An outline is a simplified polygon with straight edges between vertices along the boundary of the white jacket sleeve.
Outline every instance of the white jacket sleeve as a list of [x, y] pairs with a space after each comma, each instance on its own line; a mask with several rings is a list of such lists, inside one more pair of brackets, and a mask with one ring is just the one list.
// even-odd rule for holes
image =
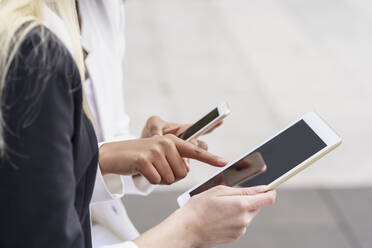
[[[103, 176], [98, 165], [98, 167], [94, 189], [92, 199], [92, 203], [100, 202], [115, 199], [121, 198], [126, 194], [147, 195], [151, 193], [155, 188], [155, 186], [149, 183], [145, 177], [141, 175], [127, 176], [123, 176], [112, 174], [108, 174]], [[103, 142], [99, 144], [99, 147], [106, 143], [108, 142]], [[115, 139], [115, 141], [119, 141], [121, 139]]]
[[[99, 164], [98, 167], [94, 189], [91, 202], [93, 203], [110, 200], [120, 198], [124, 196], [124, 183], [122, 177], [123, 176], [112, 174], [107, 174], [103, 176], [100, 169]], [[105, 143], [101, 143], [100, 142], [99, 147], [103, 145]]]
[[133, 176], [123, 176], [124, 187], [125, 189], [125, 194], [130, 195], [144, 195], [142, 196], [148, 195], [154, 190], [156, 186], [151, 184], [143, 175], [135, 175]]

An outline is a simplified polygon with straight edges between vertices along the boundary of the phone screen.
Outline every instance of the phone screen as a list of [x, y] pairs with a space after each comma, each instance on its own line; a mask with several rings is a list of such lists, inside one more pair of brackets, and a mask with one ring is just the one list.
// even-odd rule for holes
[[201, 119], [195, 123], [184, 132], [181, 136], [183, 140], [186, 140], [197, 132], [201, 129], [208, 125], [211, 122], [219, 116], [218, 108], [215, 108], [209, 113]]
[[[247, 180], [246, 180], [240, 185], [246, 187], [261, 185], [267, 185], [269, 184], [321, 150], [327, 146], [316, 133], [307, 125], [305, 121], [301, 120], [296, 123], [258, 148], [231, 166], [232, 167], [248, 158], [255, 152], [261, 155], [266, 168], [256, 175], [246, 175]], [[228, 170], [224, 170], [212, 179], [190, 192], [191, 196], [202, 192], [207, 188], [211, 188], [210, 184], [206, 187], [206, 184], [212, 180], [222, 176], [219, 174], [228, 172], [229, 166]], [[219, 184], [217, 180], [215, 180], [215, 186]]]

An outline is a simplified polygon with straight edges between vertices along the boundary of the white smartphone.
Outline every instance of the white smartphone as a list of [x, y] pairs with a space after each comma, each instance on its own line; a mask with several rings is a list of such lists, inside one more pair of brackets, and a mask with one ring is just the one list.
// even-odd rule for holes
[[341, 144], [342, 140], [316, 113], [310, 112], [297, 121], [262, 144], [220, 170], [209, 179], [194, 187], [178, 197], [178, 203], [181, 207], [193, 196], [219, 184], [223, 184], [229, 186], [235, 186], [241, 182], [240, 186], [249, 187], [259, 185], [268, 185], [270, 189], [275, 189], [280, 185]]
[[183, 133], [180, 136], [181, 139], [188, 141], [197, 137], [207, 132], [217, 125], [220, 121], [230, 114], [230, 111], [229, 106], [227, 102], [220, 103], [217, 107], [207, 114], [202, 118], [196, 122], [191, 126]]

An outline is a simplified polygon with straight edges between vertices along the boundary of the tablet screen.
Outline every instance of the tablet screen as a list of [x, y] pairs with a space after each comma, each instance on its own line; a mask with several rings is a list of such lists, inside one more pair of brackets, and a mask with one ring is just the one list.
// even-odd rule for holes
[[[234, 164], [240, 163], [245, 159], [255, 153], [257, 153], [261, 155], [264, 161], [266, 167], [264, 171], [256, 176], [247, 179], [241, 186], [247, 187], [259, 185], [267, 185], [286, 173], [307, 159], [326, 147], [326, 145], [314, 131], [302, 120], [299, 121], [258, 148]], [[207, 183], [209, 182], [208, 188], [211, 187], [210, 181], [221, 176], [219, 174], [204, 184], [190, 192], [191, 197], [192, 196], [205, 190]], [[228, 171], [230, 167], [220, 173], [220, 174]], [[231, 187], [235, 185], [227, 185]]]

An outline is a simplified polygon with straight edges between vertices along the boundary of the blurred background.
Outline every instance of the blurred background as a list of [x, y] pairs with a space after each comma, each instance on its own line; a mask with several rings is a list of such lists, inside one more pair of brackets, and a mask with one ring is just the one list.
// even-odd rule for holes
[[[127, 110], [131, 118], [131, 126], [134, 133], [139, 135], [147, 117], [157, 115], [168, 121], [193, 123], [222, 101], [229, 101], [232, 112], [223, 125], [212, 134], [201, 138], [209, 144], [210, 151], [230, 160], [234, 160], [288, 125], [309, 111], [316, 111], [330, 124], [343, 139], [343, 145], [280, 187], [277, 204], [264, 210], [254, 221], [243, 238], [235, 244], [222, 247], [345, 247], [372, 248], [372, 213], [372, 158], [371, 154], [372, 126], [372, 72], [371, 68], [372, 48], [372, 2], [365, 0], [189, 0], [126, 0], [126, 51], [125, 90]], [[146, 230], [164, 218], [177, 208], [176, 199], [178, 195], [213, 174], [214, 168], [192, 161], [190, 173], [186, 179], [171, 186], [158, 187], [157, 191], [149, 197], [125, 197], [124, 201], [139, 231]]]

